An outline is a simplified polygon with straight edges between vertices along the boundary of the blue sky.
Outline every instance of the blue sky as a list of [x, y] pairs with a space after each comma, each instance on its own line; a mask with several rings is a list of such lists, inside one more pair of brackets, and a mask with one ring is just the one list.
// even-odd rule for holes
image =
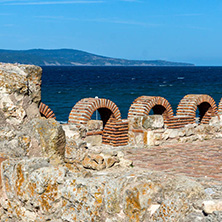
[[0, 49], [21, 49], [42, 48], [47, 49], [70, 48], [82, 50], [93, 53], [106, 56], [130, 59], [142, 59], [147, 60], [162, 59], [172, 61], [190, 62], [199, 65], [222, 65], [222, 0], [216, 0], [138, 0], [67, 0], [63, 1], [59, 0], [20, 0], [16, 1], [10, 0], [0, 0]]

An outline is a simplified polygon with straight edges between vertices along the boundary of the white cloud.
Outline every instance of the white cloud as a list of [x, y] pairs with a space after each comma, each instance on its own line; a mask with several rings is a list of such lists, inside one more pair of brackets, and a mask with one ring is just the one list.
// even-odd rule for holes
[[73, 21], [90, 22], [107, 23], [121, 24], [132, 25], [148, 27], [161, 26], [161, 24], [157, 24], [145, 22], [142, 22], [130, 20], [121, 20], [113, 18], [94, 18], [90, 19], [78, 18], [72, 18], [61, 16], [53, 16], [43, 15], [41, 16], [35, 16], [35, 18], [45, 19], [58, 20], [58, 19], [61, 20]]

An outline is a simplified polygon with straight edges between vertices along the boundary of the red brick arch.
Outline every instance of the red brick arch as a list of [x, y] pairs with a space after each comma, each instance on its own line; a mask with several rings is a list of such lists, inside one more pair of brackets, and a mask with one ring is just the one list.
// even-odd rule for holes
[[46, 118], [52, 118], [56, 119], [54, 112], [45, 104], [41, 102], [39, 107], [39, 111], [42, 117], [43, 116]]
[[149, 115], [150, 111], [153, 110], [154, 114], [159, 114], [163, 115], [164, 119], [170, 118], [173, 117], [173, 112], [172, 108], [170, 104], [165, 98], [157, 96], [141, 96], [134, 100], [134, 101], [129, 110], [128, 117], [129, 118], [136, 116], [144, 116]]
[[222, 97], [221, 99], [218, 106], [218, 114], [222, 114]]
[[214, 100], [211, 96], [203, 94], [188, 94], [181, 100], [177, 108], [177, 116], [183, 116], [192, 117], [194, 121], [195, 120], [196, 114], [197, 109], [199, 109], [200, 119], [200, 123], [208, 124], [210, 119], [217, 114], [217, 108], [216, 104]]
[[101, 118], [101, 120], [103, 120], [104, 126], [107, 121], [108, 121], [110, 117], [112, 117], [118, 120], [121, 119], [121, 115], [119, 109], [116, 104], [111, 101], [112, 100], [97, 98], [84, 98], [77, 102], [70, 112], [69, 117], [68, 123], [71, 124], [87, 124], [87, 123], [91, 118], [93, 114], [97, 109], [100, 114]]

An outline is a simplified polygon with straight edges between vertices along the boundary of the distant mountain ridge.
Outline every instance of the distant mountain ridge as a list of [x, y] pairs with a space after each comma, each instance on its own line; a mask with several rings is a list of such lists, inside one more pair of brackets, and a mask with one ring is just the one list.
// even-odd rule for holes
[[171, 62], [163, 60], [131, 60], [114, 58], [96, 55], [94, 54], [78, 50], [70, 49], [59, 49], [51, 50], [41, 49], [19, 50], [0, 50], [0, 62], [9, 63], [15, 63], [30, 64], [42, 66], [101, 66], [193, 66], [194, 64], [178, 62]]

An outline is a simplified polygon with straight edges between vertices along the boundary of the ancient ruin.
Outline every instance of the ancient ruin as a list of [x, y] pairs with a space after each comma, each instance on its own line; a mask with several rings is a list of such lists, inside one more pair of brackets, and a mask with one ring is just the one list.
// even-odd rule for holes
[[[222, 221], [222, 180], [221, 165], [222, 149], [220, 145], [222, 136], [222, 99], [219, 103], [218, 110], [214, 99], [207, 95], [187, 95], [181, 99], [175, 116], [170, 104], [165, 98], [157, 96], [142, 96], [134, 100], [129, 110], [128, 119], [121, 119], [121, 112], [115, 103], [107, 99], [95, 98], [84, 98], [74, 105], [70, 113], [67, 124], [61, 124], [55, 120], [55, 115], [51, 109], [41, 101], [41, 68], [36, 66], [13, 64], [0, 64], [0, 161], [1, 165], [0, 184], [0, 221], [5, 222], [13, 222], [18, 221], [31, 222], [50, 221], [54, 222], [93, 221], [109, 222], [170, 221]], [[201, 141], [207, 141], [215, 145], [209, 148], [209, 157], [203, 153], [201, 157], [195, 158], [198, 152], [207, 152], [198, 147]], [[96, 111], [101, 118], [91, 119]], [[178, 165], [177, 161], [182, 161], [184, 168]], [[194, 142], [191, 147], [197, 147], [192, 151], [189, 144]], [[187, 154], [183, 148], [183, 144], [186, 144]], [[195, 169], [203, 171], [195, 174]], [[209, 164], [214, 164], [208, 171]], [[205, 166], [203, 157], [207, 163]], [[192, 159], [197, 162], [193, 164]]]
[[[215, 133], [215, 124], [220, 126], [220, 116], [218, 112], [216, 104], [213, 98], [208, 95], [194, 95], [190, 94], [182, 98], [178, 106], [176, 115], [173, 114], [173, 110], [170, 104], [165, 98], [157, 96], [142, 96], [135, 99], [131, 106], [130, 106], [127, 119], [121, 119], [120, 111], [115, 103], [107, 99], [95, 98], [86, 98], [79, 101], [72, 109], [69, 116], [68, 125], [85, 128], [86, 132], [82, 139], [94, 145], [106, 144], [114, 146], [132, 145], [135, 146], [145, 146], [158, 145], [167, 143], [184, 142], [190, 142], [198, 140], [203, 140], [207, 138], [216, 138], [220, 137], [220, 130]], [[96, 110], [100, 113], [101, 120], [91, 120], [92, 115]], [[221, 100], [219, 106], [219, 110], [222, 110]], [[192, 131], [192, 133], [187, 133], [186, 131]]]

